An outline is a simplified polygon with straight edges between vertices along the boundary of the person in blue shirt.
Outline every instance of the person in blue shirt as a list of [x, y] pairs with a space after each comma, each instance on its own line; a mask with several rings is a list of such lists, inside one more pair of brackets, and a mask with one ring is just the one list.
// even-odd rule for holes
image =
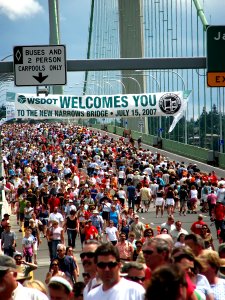
[[120, 216], [118, 211], [116, 211], [116, 209], [115, 205], [111, 205], [111, 208], [109, 216], [110, 221], [113, 221], [114, 223], [114, 225], [117, 229], [118, 227], [118, 225], [120, 220]]
[[127, 192], [128, 206], [133, 208], [134, 210], [135, 203], [136, 193], [136, 189], [132, 182], [128, 182]]

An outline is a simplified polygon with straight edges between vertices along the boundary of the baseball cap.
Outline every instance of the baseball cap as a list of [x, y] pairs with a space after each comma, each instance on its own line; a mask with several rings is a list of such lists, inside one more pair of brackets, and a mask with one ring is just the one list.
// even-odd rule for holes
[[21, 252], [15, 251], [17, 252], [14, 252], [13, 256], [14, 260], [16, 256], [20, 256], [22, 259], [23, 256]]
[[49, 282], [49, 286], [51, 286], [52, 283], [58, 283], [62, 285], [67, 288], [69, 292], [72, 292], [73, 288], [72, 290], [72, 287], [68, 281], [68, 280], [65, 279], [65, 278], [57, 276], [53, 276], [50, 280]]
[[6, 255], [0, 255], [0, 271], [5, 271], [9, 269], [16, 269], [16, 267], [15, 260], [13, 258]]

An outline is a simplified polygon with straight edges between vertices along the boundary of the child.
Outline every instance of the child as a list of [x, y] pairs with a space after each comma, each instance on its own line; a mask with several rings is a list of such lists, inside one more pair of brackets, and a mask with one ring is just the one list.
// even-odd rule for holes
[[30, 228], [26, 228], [25, 232], [25, 236], [22, 240], [23, 253], [25, 258], [26, 262], [32, 263], [33, 249], [33, 245], [35, 241], [35, 240], [32, 234], [31, 235], [31, 230]]

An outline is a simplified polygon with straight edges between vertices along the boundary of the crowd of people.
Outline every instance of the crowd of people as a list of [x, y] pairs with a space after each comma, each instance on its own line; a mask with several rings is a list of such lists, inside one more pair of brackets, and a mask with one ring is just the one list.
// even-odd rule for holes
[[[106, 134], [90, 128], [60, 123], [51, 123], [25, 124], [4, 124], [2, 130], [4, 135], [2, 149], [5, 176], [0, 178], [1, 186], [4, 190], [12, 211], [16, 216], [19, 231], [23, 233], [22, 245], [17, 245], [16, 233], [11, 230], [10, 216], [6, 213], [1, 223], [1, 248], [3, 253], [0, 257], [0, 299], [13, 299], [18, 300], [23, 292], [32, 299], [48, 299], [57, 300], [64, 299], [89, 300], [102, 298], [107, 299], [133, 299], [160, 300], [169, 296], [169, 299], [182, 299], [221, 300], [225, 294], [225, 182], [224, 178], [218, 178], [214, 170], [209, 174], [202, 172], [195, 163], [187, 165], [183, 162], [172, 161], [156, 152], [152, 152], [146, 147], [142, 147], [140, 139], [136, 145], [132, 138], [124, 137], [113, 138]], [[30, 272], [38, 267], [38, 251], [44, 238], [48, 244], [50, 268], [43, 282], [31, 279]], [[140, 216], [144, 213], [150, 216], [150, 209], [155, 211], [156, 218], [162, 218], [162, 224], [156, 228], [151, 227], [150, 217], [146, 217], [146, 223], [142, 222]], [[198, 213], [197, 218], [188, 231], [182, 227], [182, 218]], [[202, 213], [209, 214], [211, 221], [215, 223], [217, 236], [213, 237]], [[78, 242], [81, 247], [80, 258], [84, 272], [80, 273], [76, 254]], [[219, 239], [220, 245], [219, 251], [215, 251], [213, 239]], [[31, 288], [35, 291], [32, 295]]]

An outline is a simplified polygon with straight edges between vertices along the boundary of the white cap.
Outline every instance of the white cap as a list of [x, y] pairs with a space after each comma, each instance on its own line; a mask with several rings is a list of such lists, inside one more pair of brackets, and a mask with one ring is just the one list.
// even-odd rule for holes
[[50, 279], [49, 284], [50, 286], [52, 282], [53, 283], [59, 283], [65, 286], [69, 291], [69, 292], [73, 292], [71, 291], [73, 290], [71, 285], [69, 282], [69, 281], [62, 277], [58, 276], [54, 276]]

